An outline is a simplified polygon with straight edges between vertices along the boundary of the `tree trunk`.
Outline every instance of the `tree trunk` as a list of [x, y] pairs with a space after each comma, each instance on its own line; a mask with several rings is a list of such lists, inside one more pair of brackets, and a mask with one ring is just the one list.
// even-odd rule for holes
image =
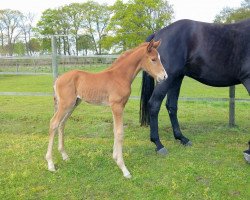
[[65, 36], [63, 36], [63, 49], [64, 55], [67, 55], [67, 46]]
[[78, 56], [79, 47], [78, 44], [78, 35], [75, 36], [76, 48], [76, 55]]

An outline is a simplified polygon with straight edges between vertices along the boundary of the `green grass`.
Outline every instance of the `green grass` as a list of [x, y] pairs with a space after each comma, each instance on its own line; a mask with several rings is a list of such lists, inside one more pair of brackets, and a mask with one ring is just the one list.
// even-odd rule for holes
[[[53, 90], [52, 85], [53, 79], [52, 75], [46, 75], [28, 76], [22, 75], [18, 76], [14, 75], [0, 75], [0, 92], [52, 92]], [[183, 81], [182, 88], [181, 87], [180, 97], [184, 97], [207, 98], [228, 98], [228, 94], [229, 92], [227, 87], [218, 88], [214, 87], [207, 86], [191, 79], [192, 78], [185, 77]], [[141, 72], [135, 79], [133, 83], [131, 96], [140, 96], [141, 80]], [[245, 88], [241, 85], [236, 85], [236, 98], [250, 98]], [[97, 72], [103, 70], [108, 66], [98, 66], [92, 67], [88, 66], [89, 67], [80, 68], [87, 71]], [[71, 68], [67, 68], [66, 71], [70, 69]]]
[[[76, 109], [66, 126], [65, 146], [70, 158], [69, 162], [63, 162], [57, 150], [57, 141], [55, 141], [54, 152], [54, 161], [58, 170], [54, 173], [48, 172], [44, 156], [47, 150], [49, 121], [53, 113], [53, 97], [46, 97], [0, 96], [0, 150], [1, 154], [0, 161], [0, 199], [117, 199], [246, 199], [250, 199], [250, 165], [245, 163], [242, 153], [247, 147], [246, 143], [250, 137], [250, 102], [236, 102], [236, 120], [237, 126], [233, 128], [228, 128], [228, 102], [179, 102], [179, 119], [183, 133], [193, 142], [193, 146], [186, 148], [173, 139], [172, 130], [166, 110], [162, 107], [159, 117], [159, 130], [160, 136], [169, 153], [167, 157], [157, 156], [154, 150], [154, 146], [149, 140], [149, 128], [138, 125], [139, 100], [130, 100], [126, 106], [124, 120], [125, 133], [124, 154], [125, 162], [133, 177], [129, 180], [124, 179], [121, 172], [112, 159], [113, 134], [112, 129], [112, 117], [109, 107], [94, 106], [83, 103]], [[0, 76], [0, 91], [16, 91], [51, 92], [52, 77], [48, 76]], [[228, 97], [228, 88], [211, 88], [186, 78], [182, 87], [181, 96], [192, 97]], [[140, 78], [137, 78], [133, 85], [133, 95], [139, 96]], [[238, 98], [249, 98], [243, 87], [236, 88]]]

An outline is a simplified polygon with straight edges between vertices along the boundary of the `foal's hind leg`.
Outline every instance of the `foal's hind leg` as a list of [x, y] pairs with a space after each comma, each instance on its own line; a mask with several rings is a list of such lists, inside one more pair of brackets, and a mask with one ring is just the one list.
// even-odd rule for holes
[[120, 169], [122, 170], [124, 177], [129, 178], [131, 178], [131, 174], [130, 173], [126, 167], [124, 163], [122, 152], [123, 139], [124, 135], [123, 126], [123, 112], [124, 106], [119, 104], [116, 104], [112, 106], [112, 110], [114, 123], [114, 141], [113, 154], [113, 158], [116, 162]]
[[64, 148], [64, 131], [66, 120], [68, 119], [69, 115], [68, 113], [60, 124], [58, 128], [58, 151], [61, 153], [63, 160], [68, 160], [69, 157]]
[[50, 122], [49, 135], [49, 140], [48, 149], [45, 157], [48, 163], [48, 170], [51, 171], [55, 171], [55, 167], [52, 158], [52, 154], [54, 139], [55, 134], [59, 127], [59, 126], [64, 119], [67, 115], [70, 109], [72, 109], [72, 108], [74, 104], [70, 103], [65, 103], [61, 101], [58, 106], [58, 110], [57, 111], [52, 118]]
[[69, 157], [64, 148], [64, 132], [65, 124], [68, 119], [71, 115], [75, 108], [80, 104], [81, 100], [79, 99], [77, 99], [75, 104], [68, 112], [60, 124], [58, 128], [58, 149], [62, 156], [63, 160], [68, 160]]

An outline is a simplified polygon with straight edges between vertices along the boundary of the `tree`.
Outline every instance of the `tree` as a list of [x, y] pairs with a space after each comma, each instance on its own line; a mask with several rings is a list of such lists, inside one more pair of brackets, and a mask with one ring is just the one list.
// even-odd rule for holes
[[245, 8], [250, 9], [250, 0], [246, 0], [241, 3], [241, 7]]
[[231, 23], [239, 21], [245, 19], [250, 18], [250, 0], [245, 0], [241, 3], [241, 7], [239, 8], [228, 8], [228, 7], [223, 9], [218, 15], [216, 15], [214, 22], [219, 23]]
[[13, 53], [14, 55], [23, 56], [24, 56], [26, 51], [25, 48], [25, 44], [21, 41], [16, 41], [14, 46]]
[[78, 44], [77, 44], [79, 51], [83, 51], [83, 54], [87, 55], [88, 54], [88, 50], [92, 50], [93, 51], [95, 50], [94, 45], [94, 41], [93, 43], [92, 36], [90, 35], [86, 34], [84, 35], [80, 35], [77, 41], [78, 41]]
[[171, 5], [167, 1], [163, 0], [131, 0], [124, 4], [122, 0], [117, 0], [112, 8], [113, 14], [108, 28], [110, 36], [107, 36], [104, 43], [107, 47], [116, 46], [116, 49], [124, 51], [125, 50], [132, 48], [145, 40], [146, 37], [151, 34], [162, 28], [170, 23], [173, 17], [173, 9]]
[[85, 19], [83, 27], [84, 27], [87, 33], [87, 34], [91, 35], [93, 41], [96, 54], [102, 54], [102, 40], [106, 33], [106, 29], [110, 19], [110, 16], [111, 12], [109, 6], [106, 4], [102, 4], [102, 5], [96, 2], [92, 1], [88, 1], [88, 2], [82, 4], [81, 7], [84, 12], [84, 17]]
[[14, 49], [14, 45], [18, 37], [21, 33], [21, 27], [20, 25], [23, 15], [20, 11], [14, 10], [7, 9], [3, 10], [0, 10], [1, 31], [2, 37], [2, 47], [3, 45], [3, 35], [5, 35], [6, 36], [8, 52], [11, 57], [13, 54]]
[[3, 24], [1, 20], [0, 23], [0, 29], [1, 43], [1, 48], [3, 52], [4, 44], [4, 31], [5, 29]]
[[31, 54], [31, 51], [29, 46], [29, 42], [31, 39], [32, 32], [34, 19], [35, 15], [31, 13], [27, 13], [29, 14], [23, 15], [23, 17], [21, 19], [20, 28], [21, 26], [22, 33], [24, 37], [24, 39], [26, 50], [26, 54], [29, 55]]
[[81, 4], [77, 3], [72, 3], [72, 4], [65, 6], [62, 9], [63, 13], [64, 13], [67, 20], [68, 25], [69, 23], [70, 28], [69, 32], [74, 35], [75, 45], [76, 55], [78, 55], [79, 48], [78, 47], [78, 43], [79, 33], [81, 29], [83, 26], [84, 17], [83, 12], [81, 8]]
[[30, 54], [32, 54], [37, 53], [41, 51], [41, 40], [40, 40], [36, 38], [31, 38], [28, 43]]
[[[71, 52], [78, 54], [80, 49], [78, 39], [79, 41], [80, 35], [90, 35], [96, 54], [102, 54], [102, 44], [101, 42], [105, 33], [106, 28], [110, 18], [110, 12], [109, 7], [105, 4], [101, 5], [98, 3], [93, 1], [89, 1], [83, 4], [75, 3], [61, 7], [57, 9], [48, 9], [44, 11], [41, 18], [37, 24], [36, 31], [42, 35], [73, 35], [73, 38], [69, 36], [63, 36], [57, 37], [58, 51], [59, 55], [62, 51], [65, 55], [67, 54], [71, 55]], [[48, 49], [50, 47], [45, 47]]]
[[[57, 9], [48, 9], [43, 12], [41, 18], [38, 22], [37, 24], [36, 31], [40, 34], [45, 36], [58, 35], [68, 35], [70, 27], [69, 23], [67, 23], [67, 17], [66, 19], [65, 14], [62, 9], [63, 8], [59, 8]], [[64, 53], [65, 54], [70, 51], [66, 48], [70, 46], [65, 42], [67, 41], [67, 37], [57, 37], [58, 50], [58, 54]], [[48, 43], [47, 39], [44, 39], [42, 45], [44, 50], [51, 50], [51, 45], [52, 44]]]

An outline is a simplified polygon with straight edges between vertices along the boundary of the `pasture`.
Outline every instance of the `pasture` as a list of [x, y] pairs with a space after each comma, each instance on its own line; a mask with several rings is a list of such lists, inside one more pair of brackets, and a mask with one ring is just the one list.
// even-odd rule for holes
[[[247, 142], [250, 138], [250, 102], [236, 102], [236, 127], [228, 128], [228, 102], [216, 101], [179, 101], [179, 118], [183, 132], [193, 143], [193, 147], [184, 147], [174, 140], [168, 114], [163, 104], [159, 117], [159, 126], [160, 136], [169, 153], [166, 157], [159, 156], [154, 152], [155, 145], [149, 141], [149, 127], [140, 127], [138, 118], [139, 108], [139, 100], [131, 99], [126, 106], [124, 116], [125, 135], [124, 150], [124, 159], [132, 174], [132, 179], [126, 180], [112, 159], [113, 133], [112, 116], [109, 107], [94, 106], [83, 103], [74, 111], [66, 126], [65, 135], [65, 146], [70, 158], [68, 162], [63, 162], [57, 148], [57, 141], [54, 147], [54, 161], [58, 170], [54, 173], [49, 172], [44, 157], [47, 149], [49, 121], [53, 113], [53, 96], [0, 96], [0, 153], [0, 199], [250, 199], [250, 166], [244, 161], [242, 151], [247, 148]], [[52, 92], [52, 76], [26, 76], [0, 75], [0, 92]], [[208, 98], [215, 97], [228, 98], [228, 88], [211, 88], [185, 77], [182, 87], [180, 97], [199, 97]], [[141, 77], [137, 77], [133, 83], [131, 96], [140, 96]], [[243, 86], [236, 86], [236, 98], [249, 98], [247, 92]], [[104, 67], [90, 67], [85, 70], [98, 71]]]

